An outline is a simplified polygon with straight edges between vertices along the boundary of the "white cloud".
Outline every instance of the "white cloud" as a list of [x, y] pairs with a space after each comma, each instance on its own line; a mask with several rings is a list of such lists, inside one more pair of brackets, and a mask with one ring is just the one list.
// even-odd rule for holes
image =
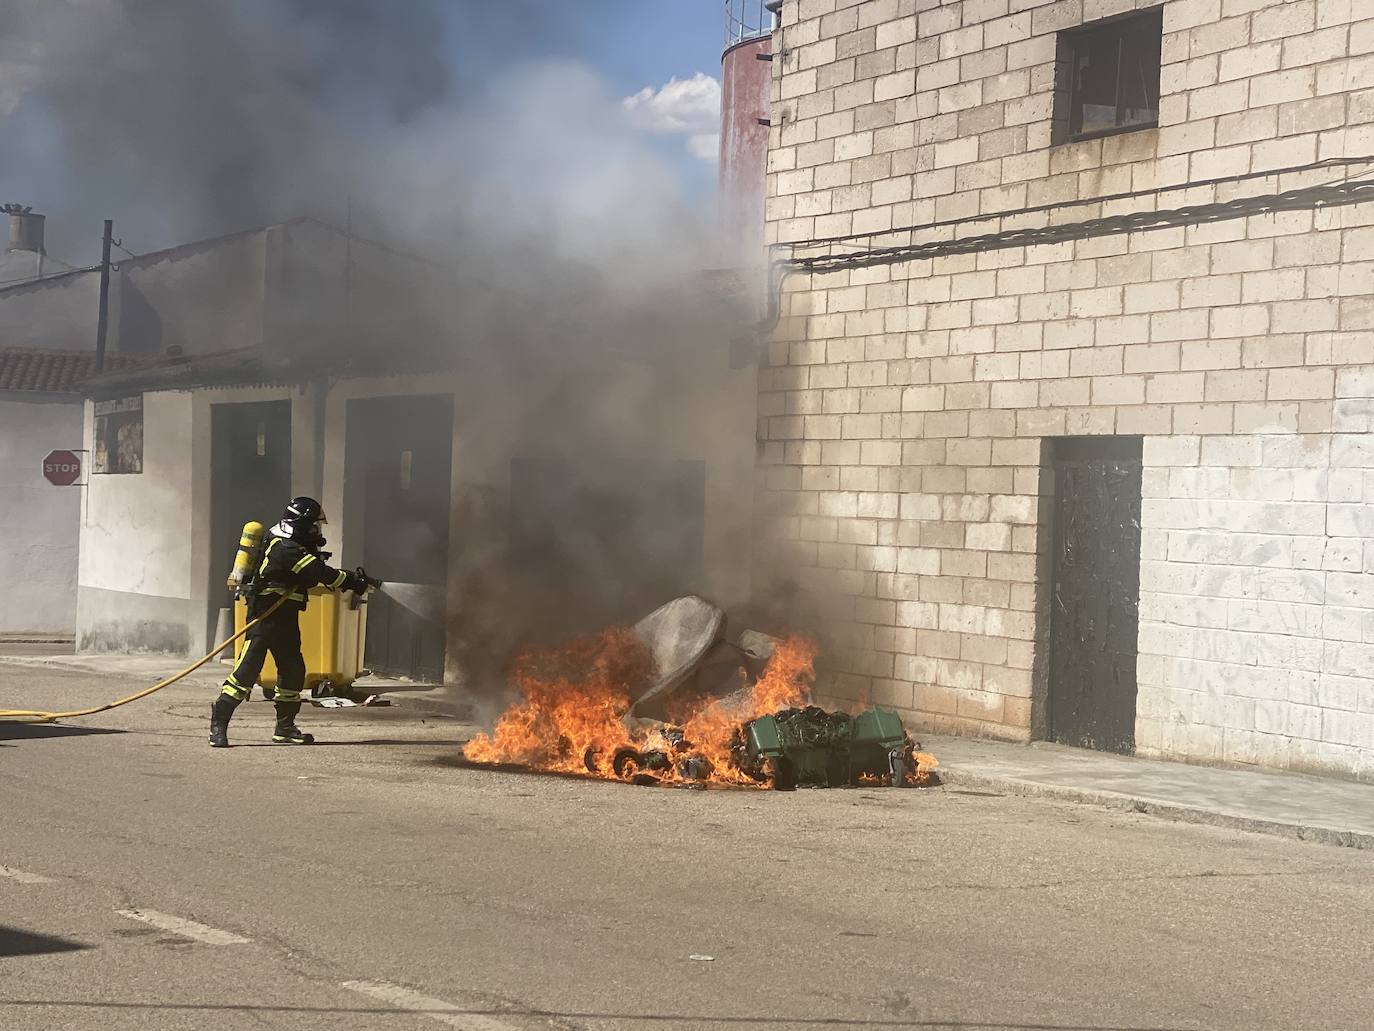
[[714, 163], [718, 160], [720, 140], [719, 133], [705, 133], [691, 135], [687, 142], [687, 150], [694, 156], [709, 163]]
[[667, 133], [698, 133], [715, 130], [718, 126], [721, 97], [721, 88], [718, 80], [699, 71], [689, 79], [673, 78], [659, 88], [647, 87], [623, 100], [622, 105], [636, 127], [651, 131]]
[[647, 87], [622, 100], [622, 106], [632, 125], [644, 131], [688, 136], [686, 146], [689, 153], [704, 161], [714, 162], [717, 158], [721, 92], [719, 80], [699, 72], [687, 79], [673, 78], [659, 88]]
[[21, 75], [22, 70], [8, 65], [4, 62], [0, 62], [0, 117], [10, 116], [16, 110], [28, 84], [25, 76]]
[[41, 53], [36, 45], [28, 44], [21, 40], [0, 38], [0, 117], [11, 115], [17, 108], [24, 94], [39, 81], [38, 59]]

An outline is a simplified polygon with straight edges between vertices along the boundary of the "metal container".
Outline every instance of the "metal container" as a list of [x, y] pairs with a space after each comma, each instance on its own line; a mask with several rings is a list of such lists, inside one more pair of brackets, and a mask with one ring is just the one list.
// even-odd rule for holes
[[886, 778], [900, 787], [905, 778], [909, 740], [897, 712], [872, 706], [852, 717], [843, 713], [832, 713], [813, 706], [758, 717], [745, 724], [743, 735], [747, 769], [759, 769], [778, 791], [802, 786], [837, 787]]
[[[318, 695], [343, 693], [362, 674], [366, 635], [367, 598], [350, 592], [336, 592], [324, 587], [314, 587], [309, 592], [309, 604], [300, 617], [302, 651], [306, 666], [305, 687]], [[270, 653], [259, 678], [259, 684], [269, 687], [276, 687], [278, 673]], [[234, 605], [235, 632], [241, 631], [246, 624], [246, 602], [240, 598]], [[241, 657], [246, 641], [240, 638], [235, 647], [235, 662]]]

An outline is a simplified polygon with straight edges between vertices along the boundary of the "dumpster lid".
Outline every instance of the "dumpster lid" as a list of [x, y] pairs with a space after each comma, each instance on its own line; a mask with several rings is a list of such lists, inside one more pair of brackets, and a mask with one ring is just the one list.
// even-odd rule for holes
[[656, 679], [635, 701], [630, 711], [634, 715], [640, 706], [668, 695], [688, 679], [723, 633], [725, 615], [722, 609], [695, 595], [687, 595], [673, 600], [655, 610], [634, 626], [634, 631], [651, 653], [657, 672]]

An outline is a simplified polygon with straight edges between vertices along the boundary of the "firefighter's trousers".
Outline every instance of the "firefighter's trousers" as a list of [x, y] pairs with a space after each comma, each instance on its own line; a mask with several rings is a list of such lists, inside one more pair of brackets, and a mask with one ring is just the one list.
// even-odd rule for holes
[[[274, 661], [279, 675], [274, 699], [281, 703], [299, 703], [305, 680], [306, 666], [302, 652], [299, 624], [299, 609], [289, 602], [247, 632], [245, 648], [233, 672], [225, 681], [222, 692], [239, 702], [247, 699], [257, 681], [269, 651]], [[270, 607], [275, 598], [255, 599], [249, 606], [249, 619]]]

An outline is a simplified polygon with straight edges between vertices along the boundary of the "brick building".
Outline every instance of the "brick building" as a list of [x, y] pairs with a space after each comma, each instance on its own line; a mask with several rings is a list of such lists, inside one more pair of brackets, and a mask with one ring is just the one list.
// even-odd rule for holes
[[896, 704], [930, 729], [1067, 742], [1192, 761], [1255, 763], [1374, 779], [1374, 324], [1374, 5], [1349, 0], [784, 0], [775, 36], [767, 211], [778, 310], [760, 383], [765, 575], [788, 586], [829, 647], [832, 693]]

